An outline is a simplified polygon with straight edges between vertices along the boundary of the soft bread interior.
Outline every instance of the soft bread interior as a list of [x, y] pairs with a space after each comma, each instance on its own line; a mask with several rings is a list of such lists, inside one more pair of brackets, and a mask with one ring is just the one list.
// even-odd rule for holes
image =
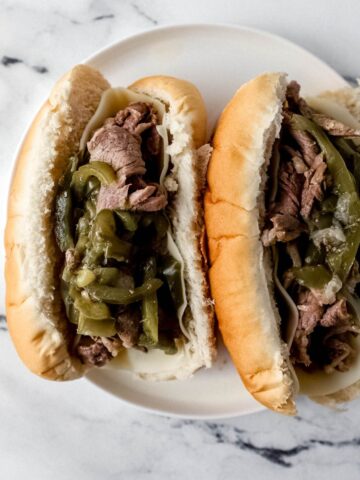
[[259, 402], [276, 411], [289, 414], [295, 414], [294, 396], [296, 392], [296, 384], [286, 345], [281, 340], [279, 330], [279, 315], [273, 300], [270, 268], [264, 259], [259, 227], [264, 209], [263, 205], [264, 199], [259, 193], [263, 187], [266, 165], [269, 160], [273, 144], [280, 132], [282, 117], [282, 108], [287, 84], [285, 75], [275, 73], [261, 75], [240, 88], [225, 109], [219, 120], [213, 142], [214, 149], [208, 172], [208, 189], [205, 199], [205, 213], [210, 255], [210, 282], [220, 329], [226, 346], [246, 387]]
[[26, 137], [18, 157], [9, 196], [8, 215], [5, 236], [6, 258], [6, 299], [8, 327], [18, 353], [30, 370], [39, 375], [49, 379], [66, 380], [75, 378], [83, 374], [83, 367], [77, 359], [70, 356], [67, 349], [67, 335], [66, 320], [63, 315], [59, 298], [56, 292], [59, 254], [53, 235], [52, 206], [58, 180], [70, 155], [78, 149], [82, 131], [96, 109], [102, 93], [109, 85], [99, 72], [87, 66], [79, 65], [73, 69], [56, 84], [49, 98], [38, 114]]

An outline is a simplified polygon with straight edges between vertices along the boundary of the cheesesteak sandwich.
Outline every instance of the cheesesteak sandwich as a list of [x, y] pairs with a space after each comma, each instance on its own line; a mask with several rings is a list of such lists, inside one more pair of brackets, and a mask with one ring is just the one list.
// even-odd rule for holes
[[272, 73], [259, 76], [239, 89], [220, 117], [213, 141], [214, 148], [208, 171], [208, 189], [205, 199], [205, 218], [209, 242], [210, 264], [210, 284], [222, 336], [246, 387], [259, 402], [276, 411], [289, 414], [295, 414], [295, 396], [299, 391], [322, 403], [333, 404], [354, 398], [360, 391], [360, 303], [358, 298], [360, 226], [360, 151], [358, 138], [360, 134], [360, 89], [346, 89], [334, 93], [328, 92], [307, 102], [300, 96], [300, 86], [294, 81], [288, 83], [284, 74]]
[[146, 379], [163, 380], [188, 377], [198, 368], [211, 365], [214, 353], [213, 314], [206, 278], [206, 263], [203, 256], [204, 230], [202, 199], [210, 147], [205, 145], [206, 111], [200, 94], [192, 84], [172, 77], [156, 76], [141, 79], [128, 88], [112, 88], [99, 72], [88, 66], [78, 65], [58, 82], [30, 128], [18, 157], [10, 192], [6, 236], [7, 319], [10, 333], [20, 357], [33, 372], [48, 379], [67, 380], [79, 377], [90, 367], [102, 366], [112, 359]]

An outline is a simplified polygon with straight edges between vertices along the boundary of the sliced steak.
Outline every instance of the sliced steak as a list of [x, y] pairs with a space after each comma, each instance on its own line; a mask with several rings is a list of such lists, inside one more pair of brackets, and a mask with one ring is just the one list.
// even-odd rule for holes
[[292, 216], [287, 214], [275, 214], [270, 219], [273, 225], [272, 229], [266, 229], [264, 230], [261, 238], [263, 245], [267, 247], [276, 243], [277, 241], [282, 242], [288, 242], [293, 240], [297, 238], [303, 232], [305, 227], [299, 220]]
[[278, 213], [286, 215], [290, 215], [297, 219], [299, 213], [301, 194], [303, 182], [303, 175], [297, 173], [292, 162], [288, 161], [281, 164], [279, 174], [279, 188], [278, 199], [273, 209], [274, 213]]
[[117, 327], [118, 335], [122, 343], [123, 347], [127, 348], [131, 348], [137, 344], [140, 335], [141, 317], [140, 311], [132, 306], [130, 306], [120, 309], [117, 318]]
[[122, 185], [126, 183], [127, 178], [136, 175], [144, 175], [146, 171], [144, 159], [142, 159], [141, 144], [141, 139], [138, 135], [134, 135], [127, 130], [116, 125], [106, 125], [96, 131], [91, 139], [87, 144], [90, 155], [90, 161], [102, 161], [111, 165], [115, 171]]
[[345, 299], [340, 299], [334, 304], [328, 308], [323, 316], [320, 321], [320, 325], [324, 327], [331, 327], [338, 326], [345, 323], [348, 323], [351, 317], [347, 310], [347, 305]]
[[143, 102], [137, 102], [131, 104], [123, 110], [119, 111], [115, 117], [115, 123], [119, 126], [125, 129], [134, 134], [140, 135], [146, 130], [152, 127], [157, 125], [158, 121], [157, 114], [154, 108], [151, 104]]
[[96, 207], [98, 212], [104, 209], [126, 209], [128, 205], [128, 197], [130, 185], [131, 184], [123, 185], [121, 181], [119, 182], [115, 182], [109, 185], [101, 185], [97, 199], [97, 203]]
[[90, 366], [103, 366], [112, 356], [109, 351], [102, 342], [100, 338], [96, 339], [95, 341], [90, 337], [83, 336], [79, 344], [76, 348], [77, 353], [80, 359], [85, 365]]
[[292, 136], [296, 141], [301, 149], [302, 155], [307, 165], [310, 167], [312, 166], [319, 152], [316, 141], [311, 137], [311, 135], [304, 131], [296, 130], [290, 127], [290, 132]]
[[337, 136], [360, 137], [360, 129], [355, 129], [346, 125], [341, 122], [322, 114], [313, 114], [312, 119], [332, 136]]
[[310, 339], [309, 337], [319, 323], [322, 317], [324, 308], [318, 303], [316, 298], [309, 289], [304, 289], [300, 291], [297, 307], [299, 311], [299, 320], [298, 327], [296, 331], [291, 351], [291, 355], [294, 362], [309, 366], [311, 363], [310, 354], [309, 356]]
[[315, 200], [321, 201], [324, 193], [323, 191], [322, 184], [325, 178], [325, 173], [327, 166], [325, 162], [322, 159], [320, 164], [319, 162], [315, 169], [311, 168], [306, 172], [304, 173], [305, 179], [301, 196], [301, 207], [300, 214], [306, 221], [309, 217]]

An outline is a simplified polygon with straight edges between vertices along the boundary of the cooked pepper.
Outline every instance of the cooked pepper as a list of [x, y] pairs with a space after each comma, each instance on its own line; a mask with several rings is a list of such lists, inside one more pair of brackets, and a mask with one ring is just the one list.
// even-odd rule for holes
[[344, 231], [346, 239], [345, 243], [335, 249], [327, 255], [327, 261], [330, 267], [340, 278], [343, 282], [345, 280], [349, 273], [356, 257], [359, 248], [360, 242], [360, 222], [348, 228]]
[[82, 314], [80, 314], [79, 319], [77, 331], [78, 334], [96, 336], [110, 337], [116, 334], [115, 321], [111, 320], [105, 320], [99, 321], [88, 318]]
[[344, 156], [347, 160], [348, 158], [351, 162], [352, 170], [356, 183], [359, 194], [360, 188], [360, 153], [353, 147], [349, 141], [343, 138], [337, 138], [333, 140], [335, 144], [339, 150]]
[[305, 263], [308, 265], [324, 264], [325, 260], [325, 256], [324, 251], [316, 247], [312, 241], [309, 241], [309, 242], [306, 249], [305, 256]]
[[93, 270], [96, 276], [97, 282], [101, 285], [107, 285], [114, 286], [116, 283], [121, 273], [118, 268], [110, 267], [99, 267]]
[[144, 282], [142, 285], [132, 290], [118, 287], [114, 287], [92, 283], [86, 289], [90, 296], [97, 301], [102, 301], [106, 303], [113, 304], [127, 305], [142, 300], [147, 295], [154, 293], [160, 288], [163, 282], [160, 279], [154, 278]]
[[77, 236], [77, 240], [75, 248], [77, 252], [81, 253], [80, 254], [84, 253], [85, 250], [89, 240], [90, 224], [90, 217], [89, 212], [86, 212], [79, 220], [76, 228]]
[[339, 198], [335, 195], [330, 195], [330, 196], [326, 198], [321, 202], [320, 207], [322, 212], [327, 213], [334, 213], [335, 211], [338, 199]]
[[69, 289], [69, 284], [61, 278], [60, 288], [61, 294], [64, 304], [66, 312], [67, 317], [71, 323], [76, 324], [78, 323], [79, 313], [74, 307], [74, 301], [71, 295], [70, 296], [71, 286]]
[[183, 291], [181, 279], [181, 266], [179, 262], [174, 258], [169, 255], [164, 257], [161, 264], [161, 272], [164, 276], [168, 285], [174, 304], [177, 310], [182, 304], [184, 300], [183, 295]]
[[320, 127], [310, 120], [300, 115], [294, 114], [291, 119], [291, 124], [294, 129], [305, 130], [315, 138], [325, 156], [328, 168], [332, 176], [334, 183], [334, 190], [337, 195], [350, 194], [349, 211], [349, 216], [351, 224], [345, 231], [346, 240], [341, 248], [337, 248], [332, 252], [327, 255], [327, 262], [334, 273], [339, 276], [342, 281], [345, 280], [354, 262], [360, 243], [360, 201], [357, 192], [354, 178], [348, 169], [344, 160], [339, 152], [331, 142], [326, 134]]
[[125, 229], [131, 232], [135, 232], [137, 230], [138, 226], [139, 219], [139, 215], [128, 212], [130, 211], [126, 211], [115, 209], [117, 210], [114, 210], [115, 214], [119, 217]]
[[96, 276], [94, 272], [86, 268], [83, 268], [77, 272], [76, 279], [76, 285], [80, 288], [82, 288], [88, 285], [93, 282], [96, 278]]
[[102, 255], [106, 258], [113, 258], [119, 261], [123, 261], [128, 259], [130, 255], [132, 246], [131, 243], [124, 241], [117, 237], [116, 232], [116, 226], [114, 217], [112, 211], [108, 210], [102, 210], [96, 215], [91, 231], [91, 245], [86, 254], [85, 263], [88, 265], [96, 264]]
[[93, 302], [92, 300], [85, 298], [79, 293], [76, 297], [74, 303], [75, 308], [83, 315], [93, 320], [103, 320], [111, 318], [111, 315], [108, 307], [105, 303], [99, 302]]
[[[158, 340], [158, 305], [157, 296], [156, 292], [144, 296], [142, 300], [142, 319], [143, 329], [144, 333], [152, 343], [157, 344]], [[156, 265], [156, 261], [155, 257], [150, 257], [145, 264], [144, 269], [144, 282], [155, 278], [157, 269]]]
[[331, 273], [322, 265], [315, 265], [313, 266], [295, 267], [291, 269], [291, 270], [299, 284], [308, 288], [321, 289], [325, 287], [327, 283], [329, 283], [332, 278]]
[[72, 203], [71, 192], [69, 187], [57, 194], [55, 205], [55, 235], [57, 243], [61, 251], [64, 252], [69, 248], [72, 248], [74, 245], [72, 234]]
[[98, 161], [94, 161], [89, 163], [82, 166], [73, 174], [72, 179], [71, 185], [77, 194], [81, 196], [84, 191], [87, 182], [91, 177], [95, 177], [104, 185], [108, 185], [116, 180], [116, 175], [112, 167], [107, 163]]

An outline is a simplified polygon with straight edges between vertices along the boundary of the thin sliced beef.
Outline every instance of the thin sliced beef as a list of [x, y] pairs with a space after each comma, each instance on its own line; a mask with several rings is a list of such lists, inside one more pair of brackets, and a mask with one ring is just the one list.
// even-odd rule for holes
[[298, 174], [302, 174], [308, 170], [308, 167], [304, 161], [300, 152], [287, 145], [282, 145], [282, 149], [290, 155], [291, 160], [293, 163], [295, 170]]
[[355, 354], [355, 350], [351, 347], [347, 341], [344, 341], [337, 337], [333, 337], [326, 342], [327, 356], [327, 363], [324, 367], [325, 372], [329, 374], [334, 372], [336, 370], [343, 372], [349, 370], [351, 364]]
[[97, 338], [95, 341], [90, 337], [83, 336], [81, 340], [76, 349], [78, 355], [80, 359], [85, 365], [90, 366], [101, 366], [105, 365], [112, 355], [102, 342], [100, 338]]
[[360, 129], [355, 129], [346, 125], [339, 121], [325, 115], [321, 114], [313, 114], [312, 119], [332, 136], [337, 136], [344, 137], [342, 136], [355, 137], [360, 137]]
[[306, 117], [310, 118], [312, 113], [312, 109], [300, 95], [300, 85], [294, 80], [288, 83], [286, 97], [288, 104], [289, 110], [293, 112], [300, 113]]
[[140, 333], [141, 319], [140, 311], [132, 306], [126, 307], [119, 307], [119, 311], [117, 317], [117, 327], [118, 335], [122, 343], [123, 347], [127, 348], [131, 348], [137, 344], [139, 337]]
[[142, 102], [130, 104], [125, 110], [119, 111], [114, 120], [116, 124], [134, 134], [141, 135], [142, 139], [142, 149], [146, 162], [150, 158], [159, 154], [160, 152], [161, 138], [156, 127], [158, 123], [158, 117], [154, 107], [150, 104]]
[[121, 185], [125, 185], [127, 178], [135, 175], [144, 175], [146, 171], [144, 159], [142, 159], [141, 144], [141, 139], [138, 135], [134, 135], [125, 129], [121, 128], [116, 125], [108, 125], [97, 130], [87, 145], [90, 155], [90, 161], [102, 161], [111, 165], [117, 174]]
[[129, 192], [130, 184], [122, 185], [122, 182], [115, 182], [109, 185], [102, 185], [100, 188], [97, 199], [97, 210], [98, 212], [104, 209], [126, 209], [128, 205], [128, 196]]
[[303, 181], [303, 176], [297, 173], [292, 162], [288, 161], [281, 164], [279, 174], [279, 190], [278, 199], [275, 206], [272, 210], [273, 212], [292, 216], [297, 219], [299, 213], [301, 193]]
[[100, 187], [97, 202], [97, 211], [104, 209], [116, 209], [153, 212], [163, 209], [167, 204], [167, 197], [165, 192], [161, 192], [157, 184], [146, 185], [142, 188], [131, 192], [133, 184], [127, 184], [122, 187], [120, 182]]
[[345, 299], [340, 299], [335, 303], [327, 309], [320, 321], [320, 325], [324, 327], [331, 327], [338, 326], [342, 324], [348, 323], [351, 317], [347, 310], [347, 305]]
[[319, 152], [316, 142], [311, 135], [304, 131], [297, 130], [290, 128], [290, 132], [292, 136], [298, 144], [301, 150], [302, 156], [308, 166], [311, 167], [315, 161], [316, 157]]
[[309, 354], [310, 341], [309, 337], [319, 323], [322, 317], [324, 308], [318, 303], [316, 298], [309, 289], [302, 289], [299, 294], [298, 304], [299, 316], [299, 323], [295, 335], [292, 347], [291, 354], [293, 361], [308, 366], [312, 363]]
[[274, 227], [264, 230], [261, 238], [264, 246], [269, 246], [274, 244], [279, 241], [280, 242], [288, 242], [293, 240], [299, 236], [304, 230], [304, 226], [299, 220], [292, 216], [287, 214], [276, 214], [271, 217], [271, 221]]
[[302, 217], [306, 220], [309, 218], [315, 200], [321, 201], [324, 193], [323, 191], [322, 184], [325, 178], [325, 173], [327, 166], [325, 162], [322, 159], [318, 164], [315, 169], [311, 168], [306, 172], [304, 173], [305, 179], [301, 196], [301, 208], [300, 212]]
[[115, 123], [119, 126], [125, 129], [134, 134], [140, 135], [146, 130], [152, 127], [157, 125], [158, 121], [157, 114], [153, 106], [150, 104], [143, 102], [137, 102], [131, 104], [126, 108], [118, 112], [115, 117]]

